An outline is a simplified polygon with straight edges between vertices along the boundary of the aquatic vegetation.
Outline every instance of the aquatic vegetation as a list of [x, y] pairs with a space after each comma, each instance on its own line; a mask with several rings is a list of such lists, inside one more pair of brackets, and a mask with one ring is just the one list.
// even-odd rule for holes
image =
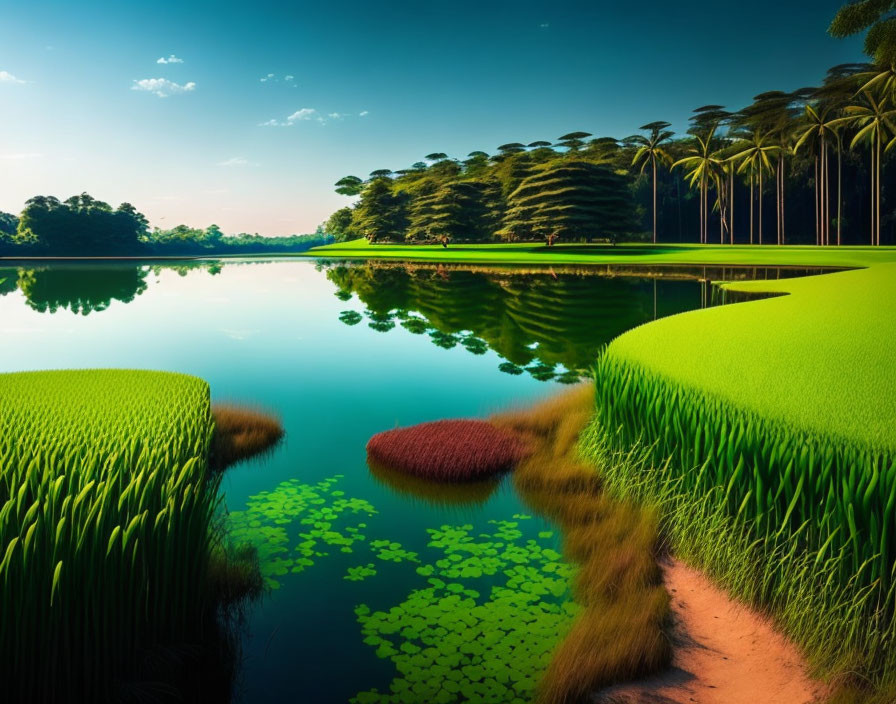
[[[244, 510], [228, 513], [228, 535], [233, 544], [253, 546], [258, 551], [260, 569], [266, 585], [274, 590], [280, 587], [280, 577], [290, 573], [301, 573], [336, 550], [342, 553], [352, 553], [357, 546], [367, 540], [365, 519], [375, 515], [377, 510], [366, 500], [348, 497], [336, 487], [343, 475], [338, 475], [313, 484], [303, 483], [297, 479], [287, 480], [273, 489], [250, 497]], [[404, 559], [410, 559], [400, 552], [400, 545], [393, 550]], [[288, 532], [287, 528], [296, 528], [295, 535]]]
[[450, 420], [433, 422], [381, 432], [371, 438], [367, 446], [368, 455], [376, 463], [420, 477], [438, 481], [468, 481], [479, 480], [508, 470], [526, 454], [526, 446], [515, 435], [499, 429], [484, 421], [468, 420]]
[[349, 581], [362, 581], [377, 574], [377, 571], [373, 562], [368, 564], [348, 568], [347, 574], [342, 578]]
[[207, 460], [212, 431], [208, 387], [202, 380], [182, 375], [142, 371], [98, 370], [0, 374], [0, 639], [0, 649], [6, 656], [0, 665], [6, 696], [15, 701], [110, 700], [132, 679], [140, 679], [140, 663], [151, 649], [176, 643], [199, 642], [208, 628], [215, 628], [215, 598], [222, 586], [211, 582], [220, 561], [211, 528], [218, 504], [217, 484], [207, 476]]
[[284, 430], [278, 419], [266, 413], [239, 406], [224, 404], [214, 404], [212, 408], [214, 427], [211, 449], [211, 465], [219, 471], [244, 460], [269, 451], [283, 438]]
[[582, 607], [564, 639], [557, 646], [538, 688], [538, 703], [560, 704], [584, 700], [598, 688], [653, 672], [667, 664], [671, 657], [670, 643], [664, 631], [669, 604], [656, 560], [658, 528], [655, 512], [608, 497], [595, 470], [579, 458], [577, 446], [579, 435], [591, 416], [594, 400], [592, 385], [583, 385], [528, 409], [496, 415], [490, 421], [527, 437], [533, 452], [515, 468], [513, 484], [526, 503], [562, 528], [564, 556], [578, 567], [571, 590], [576, 602]]
[[534, 538], [518, 529], [518, 521], [492, 521], [492, 530], [476, 533], [473, 524], [431, 528], [428, 546], [438, 557], [417, 567], [417, 573], [426, 579], [426, 586], [412, 590], [402, 602], [386, 611], [374, 611], [362, 603], [355, 610], [366, 644], [376, 649], [377, 656], [394, 662], [397, 672], [388, 692], [370, 691], [360, 693], [351, 701], [361, 704], [451, 703], [468, 701], [523, 704], [532, 700], [540, 676], [549, 663], [551, 652], [573, 622], [580, 608], [569, 599], [569, 582], [574, 570], [553, 547], [554, 537], [543, 533]]
[[896, 321], [891, 308], [880, 303], [896, 294], [895, 264], [884, 264], [867, 269], [796, 280], [739, 285], [737, 289], [792, 294], [668, 318], [628, 333], [612, 344], [597, 364], [596, 418], [585, 445], [616, 492], [657, 506], [663, 515], [664, 529], [678, 553], [705, 568], [738, 596], [769, 610], [823, 670], [836, 676], [843, 672], [878, 682], [896, 678], [896, 554], [893, 512], [896, 505], [896, 446], [891, 423], [896, 414], [896, 382], [891, 357]]

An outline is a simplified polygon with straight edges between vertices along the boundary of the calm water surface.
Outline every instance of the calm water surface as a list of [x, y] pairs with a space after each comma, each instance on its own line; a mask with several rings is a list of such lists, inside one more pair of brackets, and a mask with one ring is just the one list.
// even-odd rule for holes
[[560, 539], [551, 526], [524, 506], [508, 484], [467, 487], [462, 493], [427, 491], [367, 468], [364, 447], [369, 436], [383, 429], [446, 417], [477, 416], [542, 397], [585, 373], [600, 346], [625, 330], [659, 316], [699, 307], [706, 293], [699, 281], [596, 276], [555, 271], [541, 274], [368, 264], [324, 266], [308, 261], [285, 260], [260, 263], [0, 266], [0, 371], [60, 368], [116, 367], [170, 370], [197, 375], [209, 381], [214, 400], [245, 402], [280, 414], [288, 439], [271, 456], [230, 469], [223, 484], [233, 538], [257, 546], [269, 592], [247, 612], [238, 700], [248, 702], [527, 701], [552, 649], [576, 613], [565, 588], [572, 568], [560, 558]]

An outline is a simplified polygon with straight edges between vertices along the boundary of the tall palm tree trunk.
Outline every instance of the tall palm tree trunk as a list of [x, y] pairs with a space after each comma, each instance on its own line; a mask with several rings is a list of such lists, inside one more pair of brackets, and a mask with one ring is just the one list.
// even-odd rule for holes
[[763, 176], [761, 167], [760, 165], [758, 183], [758, 244], [763, 245], [763, 197], [762, 199], [763, 191]]
[[653, 243], [657, 244], [657, 175], [656, 158], [654, 154], [652, 157], [653, 183]]
[[730, 244], [734, 245], [734, 169], [732, 166], [729, 175], [729, 185], [730, 199], [729, 210], [730, 214], [729, 217], [730, 221], [729, 236]]
[[881, 136], [878, 132], [877, 144], [876, 167], [876, 202], [875, 223], [876, 243], [879, 247], [881, 243], [880, 239], [881, 205], [881, 197], [882, 193], [881, 184]]
[[837, 245], [841, 246], [841, 232], [842, 184], [842, 160], [841, 158], [842, 146], [839, 134], [837, 136], [837, 167], [838, 171], [837, 180]]
[[815, 207], [815, 211], [816, 245], [821, 245], [821, 225], [820, 208], [819, 185], [819, 158], [816, 154], [814, 161], [815, 184], [814, 185]]
[[871, 245], [876, 245], [875, 228], [875, 206], [876, 202], [875, 195], [876, 184], [875, 173], [875, 144], [872, 140], [871, 151], [871, 165], [870, 169], [871, 183], [870, 191], [871, 231]]
[[750, 244], [754, 245], [754, 206], [755, 202], [754, 189], [754, 175], [751, 170], [750, 177]]
[[831, 245], [830, 228], [830, 183], [829, 150], [827, 142], [823, 139], [822, 143], [823, 157], [823, 191], [824, 237], [826, 246]]

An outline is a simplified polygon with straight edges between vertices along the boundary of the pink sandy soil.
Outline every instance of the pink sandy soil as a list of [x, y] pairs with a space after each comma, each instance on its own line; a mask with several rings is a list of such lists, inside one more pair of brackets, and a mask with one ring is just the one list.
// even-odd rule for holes
[[826, 692], [825, 686], [810, 677], [804, 660], [796, 647], [773, 628], [768, 619], [730, 598], [699, 572], [671, 558], [663, 563], [665, 585], [671, 597], [670, 603], [674, 624], [673, 637], [675, 650], [671, 669], [651, 678], [600, 691], [594, 700], [595, 704], [807, 704], [823, 701]]

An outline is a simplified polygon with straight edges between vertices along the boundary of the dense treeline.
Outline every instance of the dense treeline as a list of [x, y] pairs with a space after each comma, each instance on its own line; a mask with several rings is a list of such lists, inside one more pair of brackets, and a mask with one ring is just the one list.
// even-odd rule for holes
[[19, 217], [0, 212], [0, 256], [17, 257], [52, 256], [181, 256], [272, 253], [303, 251], [333, 240], [319, 230], [316, 234], [284, 237], [264, 237], [257, 234], [225, 235], [216, 224], [203, 229], [179, 225], [169, 230], [149, 229], [147, 218], [129, 203], [123, 203], [116, 208], [83, 192], [64, 201], [48, 196], [36, 196], [28, 200]]
[[667, 242], [786, 244], [888, 244], [896, 242], [896, 193], [883, 187], [892, 171], [890, 153], [896, 142], [896, 67], [879, 61], [830, 68], [821, 86], [759, 94], [747, 107], [732, 112], [717, 104], [695, 109], [687, 135], [676, 136], [665, 121], [643, 125], [643, 133], [620, 140], [578, 132], [564, 135], [555, 145], [544, 141], [502, 144], [492, 156], [477, 150], [461, 161], [434, 152], [406, 169], [373, 171], [367, 180], [348, 175], [336, 182], [337, 193], [359, 197], [355, 204], [333, 213], [323, 230], [340, 240], [366, 236], [371, 242], [484, 241], [617, 239], [625, 236]]
[[561, 137], [559, 150], [546, 142], [504, 144], [494, 156], [474, 151], [462, 162], [436, 152], [408, 168], [394, 172], [386, 169], [373, 171], [367, 181], [347, 175], [335, 184], [338, 194], [360, 197], [355, 204], [335, 212], [322, 228], [338, 240], [366, 237], [373, 242], [491, 241], [497, 238], [508, 241], [550, 238], [615, 240], [633, 235], [638, 230], [631, 175], [614, 160], [606, 158], [603, 140], [583, 141], [589, 134], [576, 132]]

